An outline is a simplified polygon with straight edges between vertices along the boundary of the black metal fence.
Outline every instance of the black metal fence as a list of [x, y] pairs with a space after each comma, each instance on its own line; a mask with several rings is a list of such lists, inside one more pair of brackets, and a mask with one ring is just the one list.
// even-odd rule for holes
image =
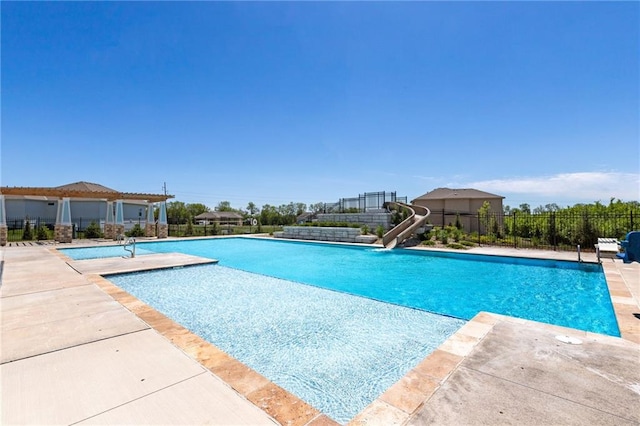
[[632, 211], [622, 214], [584, 214], [561, 212], [547, 212], [532, 214], [519, 213], [503, 214], [499, 213], [479, 214], [458, 214], [454, 212], [432, 211], [428, 221], [437, 227], [450, 226], [459, 228], [470, 240], [480, 244], [506, 246], [518, 248], [536, 248], [556, 250], [575, 250], [578, 244], [585, 250], [593, 250], [599, 237], [623, 239], [629, 231], [636, 230], [640, 225], [637, 212]]
[[169, 224], [168, 231], [168, 235], [174, 237], [216, 236], [219, 235], [238, 235], [256, 233], [271, 233], [282, 230], [282, 226], [276, 225], [242, 225], [220, 224], [215, 223], [206, 225], [184, 224]]
[[373, 210], [378, 210], [383, 209], [384, 202], [398, 202], [407, 203], [407, 197], [397, 197], [396, 192], [381, 191], [379, 192], [369, 192], [361, 194], [357, 197], [339, 199], [338, 202], [332, 203], [324, 203], [324, 208], [322, 213], [340, 213], [357, 212], [362, 213]]
[[[598, 238], [602, 237], [623, 239], [627, 233], [640, 228], [640, 222], [637, 212], [632, 211], [622, 214], [582, 214], [558, 212], [549, 212], [530, 214], [521, 213], [459, 214], [455, 212], [439, 211], [432, 211], [428, 221], [436, 227], [452, 226], [460, 229], [467, 239], [485, 245], [494, 245], [521, 248], [535, 248], [555, 250], [575, 250], [578, 244], [585, 250], [593, 250]], [[8, 238], [9, 242], [41, 239], [54, 239], [53, 231], [56, 218], [7, 218]], [[178, 237], [187, 236], [232, 234], [256, 232], [271, 232], [282, 229], [278, 226], [260, 226], [262, 227], [215, 225], [178, 225], [170, 224], [169, 235]], [[83, 238], [85, 229], [93, 222], [100, 224], [100, 219], [92, 218], [74, 218], [74, 238]], [[30, 231], [25, 236], [28, 221]]]
[[[56, 221], [56, 217], [36, 217], [32, 218], [26, 217], [20, 218], [7, 218], [6, 222], [8, 231], [8, 241], [12, 242], [41, 239], [44, 240], [54, 238], [54, 229]], [[85, 229], [93, 222], [100, 224], [101, 219], [93, 218], [74, 218], [73, 223], [73, 238], [83, 238]]]

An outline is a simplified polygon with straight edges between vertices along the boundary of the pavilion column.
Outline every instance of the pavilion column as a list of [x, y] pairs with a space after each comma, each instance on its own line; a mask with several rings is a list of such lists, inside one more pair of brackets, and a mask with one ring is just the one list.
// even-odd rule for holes
[[114, 214], [114, 207], [112, 201], [107, 201], [107, 208], [105, 221], [104, 228], [104, 237], [108, 239], [115, 239], [116, 235], [115, 231]]
[[4, 195], [0, 195], [0, 246], [6, 246], [8, 239], [8, 228], [6, 222], [6, 217], [5, 200]]
[[154, 208], [154, 204], [150, 202], [149, 201], [147, 208], [147, 212], [145, 228], [145, 236], [148, 237], [155, 237], [155, 229]]
[[158, 238], [168, 238], [168, 227], [166, 209], [166, 201], [161, 201], [159, 207], [158, 230]]
[[71, 243], [73, 236], [73, 226], [71, 221], [70, 198], [65, 197], [58, 201], [58, 204], [56, 222], [54, 228], [54, 237], [55, 241], [65, 243]]
[[124, 235], [125, 231], [124, 221], [123, 206], [123, 200], [116, 200], [115, 218], [115, 222], [114, 229], [116, 237], [119, 235]]

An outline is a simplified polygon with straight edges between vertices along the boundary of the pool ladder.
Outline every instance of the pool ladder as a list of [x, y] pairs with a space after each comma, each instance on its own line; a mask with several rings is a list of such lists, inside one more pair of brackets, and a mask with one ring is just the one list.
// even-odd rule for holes
[[[131, 254], [131, 258], [135, 258], [135, 245], [136, 243], [135, 238], [131, 237], [129, 237], [124, 243], [124, 250], [130, 252]], [[131, 244], [131, 249], [127, 248], [129, 244], [130, 246]]]

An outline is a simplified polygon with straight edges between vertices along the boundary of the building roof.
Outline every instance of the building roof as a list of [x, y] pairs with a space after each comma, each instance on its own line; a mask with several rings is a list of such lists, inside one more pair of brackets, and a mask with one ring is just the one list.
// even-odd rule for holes
[[55, 189], [62, 190], [73, 191], [96, 192], [102, 193], [107, 192], [117, 193], [118, 191], [104, 186], [99, 184], [83, 181], [68, 184], [55, 187]]
[[120, 192], [98, 184], [82, 181], [56, 187], [0, 187], [0, 194], [4, 195], [21, 196], [34, 196], [51, 197], [55, 199], [64, 197], [75, 198], [118, 200], [137, 200], [151, 202], [165, 201], [170, 198], [174, 198], [173, 195], [138, 193], [132, 193]]
[[474, 189], [468, 188], [461, 189], [441, 188], [437, 188], [411, 201], [413, 202], [417, 200], [426, 200], [459, 199], [504, 199], [505, 197]]
[[242, 215], [236, 212], [222, 211], [215, 211], [213, 212], [205, 212], [194, 217], [195, 220], [209, 220], [230, 219], [242, 219], [243, 217]]

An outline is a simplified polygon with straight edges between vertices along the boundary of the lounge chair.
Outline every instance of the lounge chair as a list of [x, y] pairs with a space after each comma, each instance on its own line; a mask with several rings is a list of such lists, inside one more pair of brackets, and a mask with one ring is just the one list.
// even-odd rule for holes
[[597, 258], [598, 262], [601, 262], [601, 258], [604, 253], [611, 253], [614, 258], [619, 252], [619, 243], [617, 239], [613, 238], [598, 238], [598, 242], [595, 246]]
[[623, 259], [624, 263], [630, 263], [634, 261], [640, 262], [640, 231], [633, 231], [628, 233], [625, 240], [620, 242], [621, 247], [624, 249], [624, 253], [618, 253], [617, 256], [622, 259]]

